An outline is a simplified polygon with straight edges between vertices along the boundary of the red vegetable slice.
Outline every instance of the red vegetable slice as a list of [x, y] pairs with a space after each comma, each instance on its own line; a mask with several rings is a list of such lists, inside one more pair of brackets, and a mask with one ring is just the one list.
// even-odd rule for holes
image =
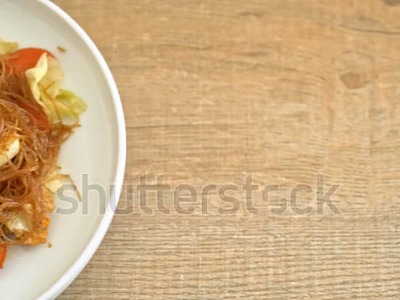
[[0, 268], [2, 268], [7, 254], [7, 246], [5, 245], [0, 245]]
[[[13, 74], [17, 75], [25, 72], [30, 69], [35, 67], [41, 56], [45, 53], [54, 58], [54, 55], [50, 52], [44, 49], [36, 48], [24, 48], [11, 53], [8, 58], [7, 62], [12, 68]], [[33, 116], [37, 122], [38, 127], [42, 130], [48, 130], [50, 126], [49, 121], [47, 116], [42, 109], [38, 106], [32, 105], [28, 103], [19, 102], [18, 104], [21, 108], [25, 110]]]
[[38, 128], [45, 131], [50, 129], [50, 125], [49, 120], [47, 116], [43, 110], [38, 106], [34, 106], [27, 103], [19, 102], [18, 105], [21, 108], [27, 111], [36, 120]]
[[15, 74], [22, 73], [34, 67], [35, 67], [41, 56], [45, 53], [54, 58], [54, 55], [50, 52], [44, 49], [36, 48], [24, 48], [9, 54], [9, 58], [7, 59], [7, 63], [13, 67], [13, 73]]

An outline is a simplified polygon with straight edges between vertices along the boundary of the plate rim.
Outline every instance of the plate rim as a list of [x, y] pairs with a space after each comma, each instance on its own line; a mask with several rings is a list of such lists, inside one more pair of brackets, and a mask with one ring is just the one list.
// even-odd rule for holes
[[[118, 154], [116, 172], [114, 176], [114, 188], [110, 197], [115, 201], [110, 201], [105, 213], [102, 218], [94, 234], [85, 248], [78, 258], [64, 274], [46, 291], [36, 299], [41, 300], [54, 299], [62, 293], [77, 277], [89, 262], [100, 245], [108, 229], [115, 214], [114, 210], [117, 206], [120, 198], [125, 171], [126, 161], [126, 131], [124, 114], [121, 100], [115, 80], [103, 56], [95, 44], [89, 36], [77, 22], [58, 6], [49, 0], [35, 0], [39, 3], [47, 7], [67, 24], [83, 41], [90, 50], [99, 65], [102, 72], [105, 76], [107, 84], [112, 96], [112, 100], [115, 108], [117, 123], [118, 137]], [[110, 207], [112, 203], [115, 203], [114, 207]]]

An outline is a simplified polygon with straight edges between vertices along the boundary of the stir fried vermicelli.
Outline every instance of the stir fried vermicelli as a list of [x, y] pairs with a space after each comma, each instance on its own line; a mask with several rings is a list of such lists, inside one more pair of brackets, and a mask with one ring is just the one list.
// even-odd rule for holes
[[[58, 174], [57, 161], [61, 145], [69, 138], [75, 128], [79, 126], [79, 113], [83, 112], [86, 107], [82, 100], [69, 91], [64, 91], [59, 88], [59, 82], [62, 78], [63, 74], [57, 61], [51, 53], [45, 50], [33, 48], [28, 48], [0, 55], [0, 268], [4, 259], [6, 246], [17, 244], [33, 245], [46, 242], [50, 220], [48, 216], [54, 209], [53, 193], [61, 187], [60, 180], [63, 178], [70, 179], [68, 175]], [[74, 121], [63, 122], [66, 118]]]

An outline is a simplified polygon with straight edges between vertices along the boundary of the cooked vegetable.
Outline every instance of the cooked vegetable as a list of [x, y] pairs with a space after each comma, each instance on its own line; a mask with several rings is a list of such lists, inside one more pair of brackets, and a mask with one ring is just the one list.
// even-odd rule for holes
[[17, 49], [18, 47], [18, 43], [12, 42], [7, 42], [0, 38], [0, 55], [3, 55], [11, 52]]
[[37, 125], [39, 129], [47, 131], [50, 127], [50, 123], [48, 118], [46, 114], [41, 108], [36, 105], [33, 105], [36, 103], [28, 103], [24, 102], [16, 101], [20, 107], [30, 114], [35, 120]]
[[58, 176], [57, 172], [53, 172], [47, 176], [45, 184], [46, 188], [50, 190], [51, 192], [55, 193], [63, 187], [63, 185], [61, 181], [58, 177]]
[[1, 145], [2, 146], [0, 143], [0, 168], [1, 167], [11, 160], [17, 155], [20, 150], [20, 143], [18, 138], [16, 138], [5, 146], [4, 145], [4, 149], [1, 149]]
[[46, 113], [51, 122], [56, 123], [66, 119], [70, 119], [77, 120], [79, 115], [87, 109], [85, 102], [71, 91], [60, 89], [59, 84], [64, 77], [61, 67], [57, 60], [47, 55], [47, 53], [43, 53], [35, 67], [26, 71], [26, 77], [36, 100]]
[[22, 206], [22, 207], [15, 216], [9, 219], [5, 222], [5, 224], [10, 231], [17, 237], [20, 237], [27, 233], [31, 232], [33, 228], [33, 221], [34, 213], [33, 208], [31, 204], [26, 204]]
[[39, 82], [44, 78], [48, 70], [48, 64], [47, 55], [48, 54], [44, 53], [42, 55], [34, 66], [34, 67], [30, 68], [25, 72], [28, 83], [29, 84], [34, 97], [37, 102], [44, 108], [47, 108], [41, 100], [41, 95], [39, 86]]
[[45, 53], [54, 58], [53, 54], [46, 50], [38, 48], [26, 48], [15, 51], [11, 54], [7, 60], [7, 63], [12, 66], [12, 70], [14, 74], [22, 73], [32, 68], [34, 68], [41, 57]]
[[4, 245], [0, 245], [0, 268], [2, 268], [7, 254], [7, 246], [3, 244]]
[[76, 116], [86, 111], [87, 107], [86, 103], [79, 97], [74, 93], [70, 91], [62, 89], [61, 89], [55, 100], [58, 105], [59, 111], [61, 118], [66, 118], [70, 117], [76, 119]]

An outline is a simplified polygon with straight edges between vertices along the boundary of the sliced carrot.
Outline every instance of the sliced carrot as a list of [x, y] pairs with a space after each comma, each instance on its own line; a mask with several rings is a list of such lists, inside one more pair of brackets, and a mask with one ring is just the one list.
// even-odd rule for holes
[[48, 118], [44, 111], [38, 106], [36, 106], [29, 104], [25, 102], [20, 102], [19, 101], [18, 106], [28, 112], [36, 121], [36, 123], [39, 129], [47, 131], [50, 127], [49, 119]]
[[10, 54], [8, 60], [7, 58], [7, 63], [12, 66], [14, 74], [22, 73], [36, 66], [36, 65], [43, 53], [47, 53], [50, 56], [54, 58], [54, 55], [48, 51], [44, 49], [36, 48], [24, 48], [14, 52]]
[[[47, 53], [49, 56], [54, 57], [54, 55], [48, 51], [44, 49], [36, 48], [24, 48], [14, 52], [10, 54], [7, 60], [8, 65], [12, 67], [13, 74], [17, 75], [23, 73], [28, 70], [36, 66], [36, 65], [43, 53]], [[49, 121], [47, 116], [42, 109], [38, 106], [27, 103], [19, 102], [18, 105], [32, 115], [36, 121], [38, 126], [42, 130], [48, 130], [50, 126]]]
[[0, 268], [2, 268], [5, 260], [6, 259], [7, 251], [7, 246], [5, 245], [0, 245]]

